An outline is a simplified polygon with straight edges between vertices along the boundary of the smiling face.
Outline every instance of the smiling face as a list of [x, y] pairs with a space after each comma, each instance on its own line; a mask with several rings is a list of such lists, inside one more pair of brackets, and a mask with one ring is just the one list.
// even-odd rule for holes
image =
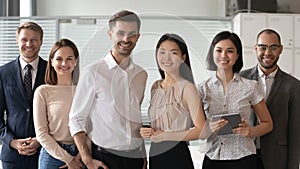
[[36, 31], [29, 29], [21, 29], [19, 33], [16, 38], [16, 42], [19, 48], [19, 51], [22, 58], [28, 63], [32, 62], [33, 60], [37, 58], [42, 44], [41, 37], [40, 33], [39, 33]]
[[76, 64], [76, 59], [74, 55], [72, 48], [68, 47], [62, 47], [55, 52], [54, 56], [51, 60], [51, 64], [56, 72], [58, 77], [61, 76], [72, 76], [72, 73]]
[[258, 37], [256, 46], [255, 47], [257, 58], [258, 59], [260, 68], [265, 72], [268, 71], [272, 72], [273, 71], [277, 68], [277, 63], [279, 59], [279, 57], [282, 52], [283, 47], [282, 46], [279, 41], [278, 36], [277, 38], [276, 34], [271, 34], [263, 33]]
[[185, 55], [183, 55], [178, 45], [173, 41], [167, 40], [163, 42], [162, 42], [157, 52], [157, 58], [158, 64], [161, 70], [162, 70], [166, 73], [171, 74], [179, 74], [179, 70], [180, 66], [184, 61], [185, 59]]
[[138, 30], [138, 26], [136, 22], [117, 21], [114, 27], [110, 28], [112, 29], [108, 31], [108, 34], [110, 38], [113, 42], [113, 45], [112, 54], [115, 58], [118, 61], [123, 58], [129, 56], [134, 48], [135, 47], [140, 35]]
[[228, 70], [232, 71], [233, 70], [233, 66], [238, 58], [237, 48], [236, 47], [232, 41], [228, 39], [227, 39], [219, 41], [219, 42], [215, 45], [213, 53], [214, 58], [214, 62], [217, 66], [217, 69]]

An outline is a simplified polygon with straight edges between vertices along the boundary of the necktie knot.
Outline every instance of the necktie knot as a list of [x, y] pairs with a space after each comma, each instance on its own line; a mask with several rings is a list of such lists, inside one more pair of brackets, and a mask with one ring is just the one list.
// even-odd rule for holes
[[26, 72], [31, 71], [32, 67], [32, 65], [28, 64], [25, 66], [25, 70]]

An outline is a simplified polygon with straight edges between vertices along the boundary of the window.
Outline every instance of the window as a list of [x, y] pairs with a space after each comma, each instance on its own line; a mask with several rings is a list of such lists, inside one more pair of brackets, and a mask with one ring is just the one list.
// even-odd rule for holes
[[[160, 78], [157, 68], [155, 58], [155, 46], [160, 36], [165, 33], [176, 33], [183, 37], [189, 48], [190, 58], [196, 84], [201, 81], [209, 75], [209, 71], [206, 70], [205, 59], [211, 40], [218, 32], [226, 30], [232, 31], [231, 20], [226, 18], [217, 19], [201, 18], [182, 18], [167, 16], [141, 16], [141, 36], [136, 47], [133, 52], [133, 60], [147, 71], [149, 77], [147, 83], [144, 101], [142, 105], [143, 120], [147, 122], [147, 112], [150, 95], [150, 89], [153, 82]], [[108, 25], [108, 17], [92, 17], [74, 18], [65, 18], [27, 18], [41, 25], [44, 30], [44, 41], [41, 49], [40, 56], [47, 59], [52, 46], [57, 39], [64, 38], [69, 38], [77, 44], [80, 52], [80, 67], [82, 68], [88, 64], [97, 60], [104, 56], [110, 49], [112, 44], [107, 35]], [[15, 31], [19, 24], [24, 21], [19, 18], [0, 18], [0, 66], [16, 58], [19, 54], [15, 39]]]
[[[16, 30], [20, 23], [29, 20], [27, 19], [14, 18], [10, 19], [1, 19], [0, 17], [0, 66], [4, 64], [17, 58], [19, 54], [18, 45], [17, 47], [16, 40]], [[33, 21], [37, 23], [43, 28], [44, 32], [44, 36], [43, 43], [41, 48], [40, 55], [42, 58], [47, 59], [49, 55], [52, 46], [55, 41], [56, 41], [57, 37], [56, 33], [57, 28], [57, 24], [55, 19], [30, 19], [30, 20]]]

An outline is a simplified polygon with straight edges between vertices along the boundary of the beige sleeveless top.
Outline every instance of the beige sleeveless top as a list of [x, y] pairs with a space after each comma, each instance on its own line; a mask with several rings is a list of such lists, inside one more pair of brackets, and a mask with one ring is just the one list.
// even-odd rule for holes
[[150, 106], [148, 110], [149, 116], [151, 123], [151, 127], [165, 131], [165, 132], [182, 131], [189, 129], [192, 125], [192, 121], [189, 113], [183, 105], [182, 98], [184, 87], [190, 82], [186, 80], [179, 81], [172, 86], [165, 89], [161, 88], [161, 84], [162, 80], [159, 80], [154, 83], [152, 87], [151, 92]]

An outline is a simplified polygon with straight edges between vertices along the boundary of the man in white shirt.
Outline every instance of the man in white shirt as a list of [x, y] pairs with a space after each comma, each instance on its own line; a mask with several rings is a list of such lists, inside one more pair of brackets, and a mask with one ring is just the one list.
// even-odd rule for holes
[[[126, 10], [122, 10], [113, 15], [109, 21], [109, 28], [108, 35], [113, 43], [113, 47], [109, 53], [99, 61], [90, 65], [83, 70], [80, 76], [73, 102], [70, 114], [70, 119], [69, 124], [71, 133], [79, 150], [83, 163], [90, 169], [98, 169], [99, 167], [113, 169], [140, 169], [146, 166], [145, 153], [145, 148], [142, 139], [139, 134], [139, 129], [142, 123], [141, 116], [141, 104], [143, 99], [147, 76], [147, 72], [134, 63], [130, 57], [131, 52], [134, 48], [140, 36], [140, 18], [134, 13]], [[90, 154], [89, 146], [86, 141], [87, 136], [92, 140], [92, 154]]]

